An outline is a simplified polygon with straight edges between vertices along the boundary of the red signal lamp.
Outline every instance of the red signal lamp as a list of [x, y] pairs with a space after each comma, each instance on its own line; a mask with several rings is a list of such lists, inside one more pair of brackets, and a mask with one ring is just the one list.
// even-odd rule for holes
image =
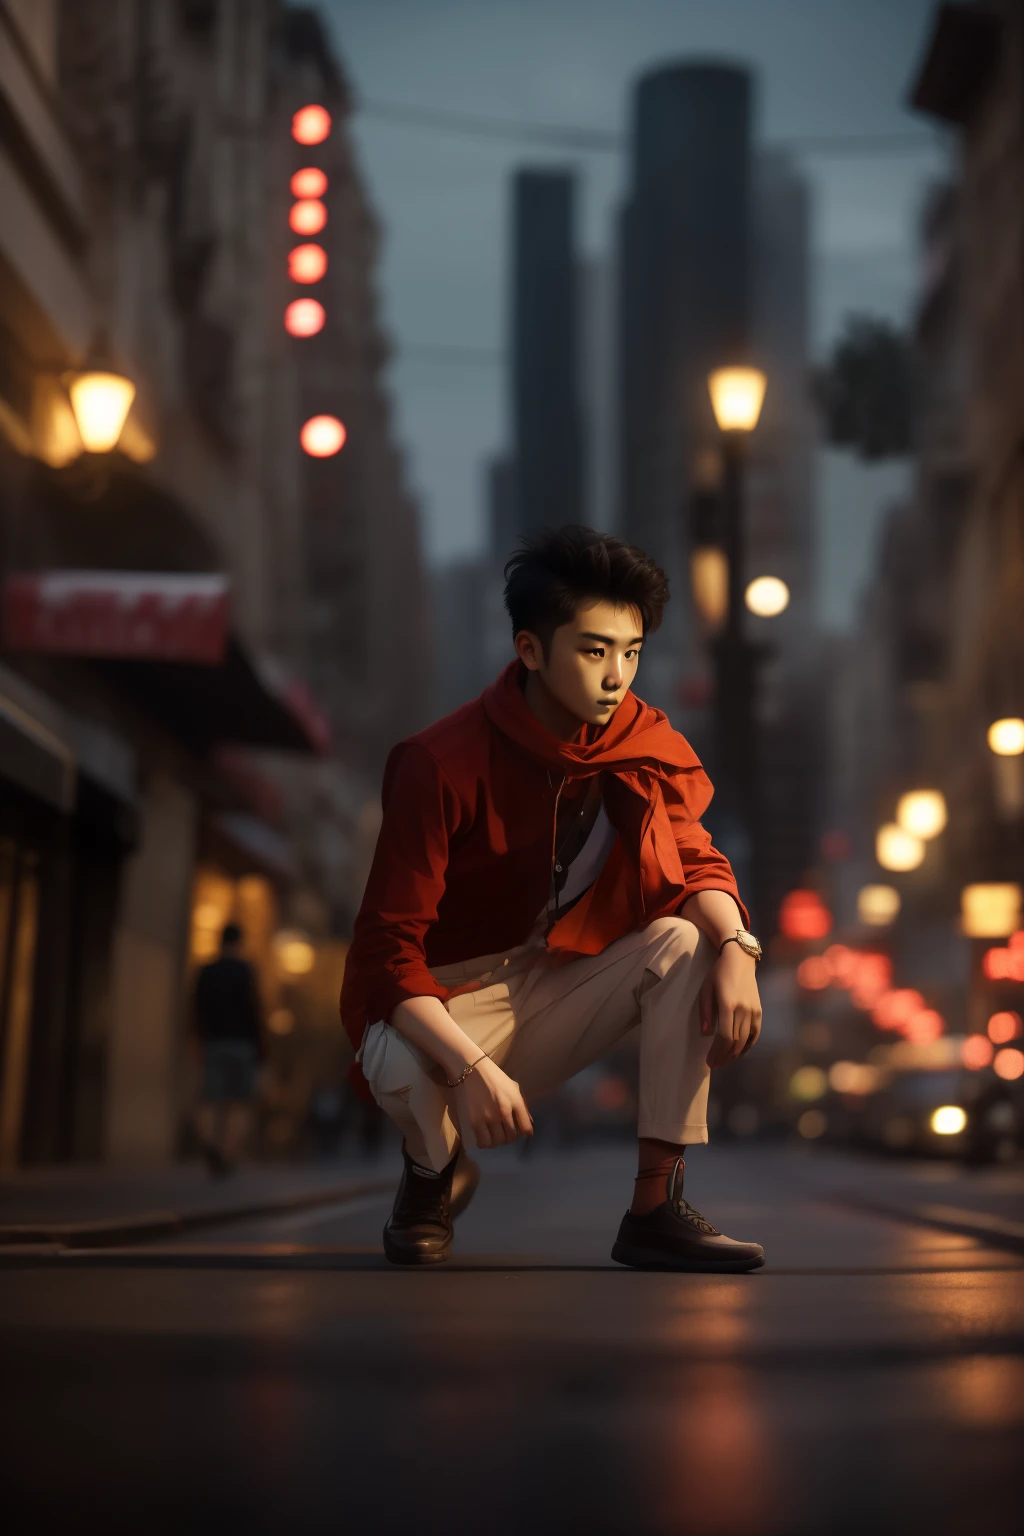
[[285, 327], [289, 334], [298, 337], [307, 337], [317, 334], [324, 326], [326, 317], [324, 307], [315, 299], [306, 298], [292, 301], [286, 308], [284, 319]]
[[289, 213], [289, 226], [298, 235], [316, 235], [325, 227], [327, 220], [327, 211], [324, 203], [317, 199], [306, 199], [294, 202]]
[[298, 199], [319, 198], [323, 196], [327, 189], [328, 179], [325, 173], [317, 167], [305, 167], [296, 171], [290, 179], [290, 189], [293, 196]]
[[316, 282], [322, 279], [326, 272], [328, 264], [327, 252], [315, 242], [294, 247], [288, 254], [288, 275], [292, 281], [306, 284]]
[[292, 118], [292, 136], [295, 141], [304, 145], [315, 145], [323, 142], [329, 135], [332, 125], [331, 115], [321, 105], [311, 104], [296, 111]]

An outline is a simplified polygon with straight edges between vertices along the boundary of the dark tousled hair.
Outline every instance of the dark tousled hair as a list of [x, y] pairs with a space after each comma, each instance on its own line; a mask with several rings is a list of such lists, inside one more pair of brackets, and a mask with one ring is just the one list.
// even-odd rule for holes
[[604, 600], [639, 610], [644, 635], [659, 628], [670, 590], [665, 572], [642, 550], [613, 535], [601, 534], [584, 525], [571, 524], [524, 539], [505, 565], [504, 603], [512, 622], [513, 636], [525, 629], [539, 636], [547, 659], [555, 629], [572, 621], [580, 604], [589, 600]]

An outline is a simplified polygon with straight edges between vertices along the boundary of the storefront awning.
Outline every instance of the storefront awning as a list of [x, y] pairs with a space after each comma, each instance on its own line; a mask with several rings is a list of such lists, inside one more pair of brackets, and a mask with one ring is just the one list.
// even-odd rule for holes
[[7, 576], [2, 588], [2, 633], [4, 648], [12, 652], [91, 659], [122, 686], [145, 712], [161, 720], [184, 742], [200, 751], [222, 741], [263, 748], [325, 753], [330, 749], [330, 726], [302, 683], [271, 658], [252, 658], [229, 628], [229, 585], [224, 574], [103, 571], [45, 571]]

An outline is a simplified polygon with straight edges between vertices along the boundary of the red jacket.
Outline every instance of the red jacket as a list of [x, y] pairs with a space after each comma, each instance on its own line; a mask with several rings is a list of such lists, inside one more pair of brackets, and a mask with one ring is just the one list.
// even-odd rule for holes
[[718, 889], [740, 899], [729, 862], [714, 848], [699, 819], [712, 798], [713, 789], [693, 751], [664, 715], [628, 692], [606, 727], [585, 727], [578, 742], [564, 743], [549, 733], [531, 712], [522, 693], [523, 664], [514, 661], [479, 698], [393, 748], [384, 771], [382, 826], [346, 966], [341, 1005], [345, 1028], [357, 1046], [368, 1023], [387, 1018], [401, 1001], [426, 994], [446, 1001], [450, 992], [432, 978], [429, 967], [499, 952], [524, 941], [548, 898], [552, 874], [555, 815], [562, 784], [604, 773], [604, 807], [619, 836], [597, 881], [553, 926], [546, 939], [550, 949], [593, 955], [634, 928], [674, 912], [697, 890]]

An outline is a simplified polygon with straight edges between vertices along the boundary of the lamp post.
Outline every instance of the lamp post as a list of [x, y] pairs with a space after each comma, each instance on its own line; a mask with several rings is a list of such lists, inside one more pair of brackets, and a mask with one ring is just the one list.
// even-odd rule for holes
[[762, 650], [744, 635], [744, 576], [743, 451], [747, 438], [757, 425], [766, 388], [765, 374], [751, 367], [728, 367], [710, 373], [708, 386], [715, 418], [723, 439], [723, 547], [727, 568], [728, 603], [725, 624], [712, 643], [716, 678], [715, 707], [715, 766], [723, 805], [750, 862], [750, 881], [759, 922], [764, 923], [763, 894], [755, 708], [756, 673]]

